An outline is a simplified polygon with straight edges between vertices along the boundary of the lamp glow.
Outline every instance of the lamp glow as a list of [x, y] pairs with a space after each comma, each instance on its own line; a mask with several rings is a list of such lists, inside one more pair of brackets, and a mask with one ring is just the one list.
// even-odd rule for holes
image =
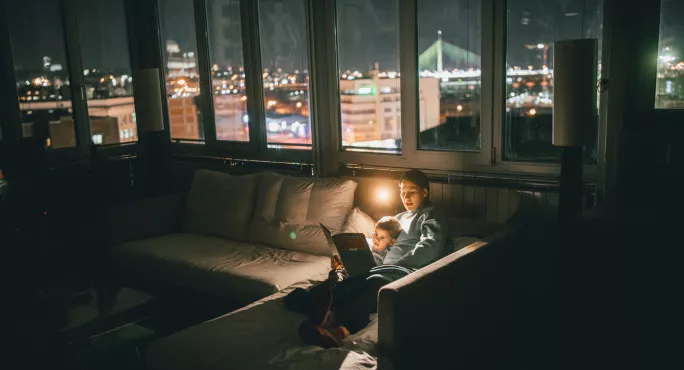
[[389, 189], [385, 188], [378, 188], [376, 191], [376, 198], [379, 202], [383, 203], [387, 203], [390, 198], [390, 193]]

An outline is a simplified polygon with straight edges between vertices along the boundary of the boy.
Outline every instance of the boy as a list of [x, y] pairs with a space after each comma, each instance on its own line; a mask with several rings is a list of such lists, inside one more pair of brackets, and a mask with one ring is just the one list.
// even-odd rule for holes
[[372, 240], [372, 250], [376, 265], [383, 265], [383, 260], [390, 248], [396, 241], [402, 230], [402, 226], [396, 217], [391, 216], [387, 216], [382, 218], [376, 223], [375, 230]]
[[[409, 170], [399, 180], [400, 197], [406, 211], [395, 216], [401, 226], [401, 233], [395, 241], [378, 238], [378, 243], [373, 244], [377, 254], [376, 263], [380, 260], [381, 264], [370, 269], [368, 273], [347, 278], [339, 283], [330, 285], [330, 289], [295, 290], [285, 298], [285, 305], [288, 309], [307, 308], [298, 312], [306, 314], [310, 320], [302, 323], [299, 328], [299, 336], [305, 344], [314, 344], [326, 348], [339, 346], [344, 337], [361, 329], [368, 324], [370, 314], [377, 312], [377, 298], [379, 290], [385, 285], [407, 275], [435, 261], [442, 256], [448, 237], [448, 225], [444, 216], [429, 200], [429, 179], [423, 172], [416, 170]], [[310, 303], [296, 308], [289, 304], [295, 301]]]
[[[308, 296], [300, 287], [297, 293], [293, 292], [285, 298], [284, 303], [288, 309], [305, 314], [309, 317], [311, 325], [305, 328], [299, 328], [305, 342], [314, 341], [305, 337], [317, 336], [318, 330], [317, 326], [331, 324], [334, 320], [333, 296], [345, 296], [349, 295], [348, 289], [344, 289], [333, 292], [336, 283], [348, 277], [345, 267], [338, 256], [332, 256], [331, 261], [331, 271], [327, 280], [322, 285], [312, 288]], [[376, 265], [381, 266], [384, 258], [402, 231], [401, 224], [396, 217], [388, 216], [382, 218], [376, 223], [372, 241], [371, 249]], [[343, 326], [338, 327], [345, 332], [343, 336], [349, 335], [349, 331]], [[353, 321], [361, 321], [361, 326], [365, 325], [362, 319], [353, 318], [352, 325], [356, 326]], [[334, 338], [330, 338], [333, 342], [328, 346], [340, 345]], [[299, 302], [298, 297], [306, 297]], [[310, 333], [302, 333], [302, 329]]]
[[[375, 263], [379, 266], [383, 264], [383, 260], [389, 249], [396, 241], [402, 230], [402, 226], [396, 217], [390, 216], [384, 216], [376, 223], [374, 233], [372, 237], [372, 244], [371, 249]], [[329, 276], [330, 279], [338, 281], [347, 276], [347, 274], [343, 264], [338, 256], [333, 256], [331, 260], [331, 273]], [[341, 273], [341, 278], [336, 274]]]

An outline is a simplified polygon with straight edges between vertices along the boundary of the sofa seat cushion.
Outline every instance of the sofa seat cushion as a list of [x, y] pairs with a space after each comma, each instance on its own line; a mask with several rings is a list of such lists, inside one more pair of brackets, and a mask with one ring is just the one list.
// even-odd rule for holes
[[229, 298], [241, 304], [246, 304], [275, 293], [297, 282], [314, 277], [325, 276], [329, 270], [330, 260], [325, 257], [242, 242], [237, 242], [200, 234], [170, 234], [164, 236], [120, 244], [114, 247], [112, 253], [118, 266], [137, 277], [168, 283], [214, 295]]
[[151, 344], [146, 353], [146, 370], [220, 370], [224, 369], [237, 370], [267, 370], [302, 369], [306, 370], [377, 369], [376, 356], [382, 355], [376, 346], [378, 340], [377, 315], [372, 315], [370, 323], [363, 329], [344, 339], [342, 347], [325, 350], [320, 347], [302, 344], [297, 332], [298, 325], [305, 320], [305, 316], [286, 310], [281, 299], [295, 287], [306, 289], [318, 280], [298, 283], [283, 291], [262, 299], [238, 310], [164, 337]]

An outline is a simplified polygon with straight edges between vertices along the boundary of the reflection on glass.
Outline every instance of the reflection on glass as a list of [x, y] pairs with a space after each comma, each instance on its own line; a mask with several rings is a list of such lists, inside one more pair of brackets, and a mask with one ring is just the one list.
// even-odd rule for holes
[[337, 0], [337, 29], [338, 63], [340, 68], [341, 118], [342, 147], [347, 150], [367, 150], [397, 153], [401, 153], [401, 116], [400, 101], [398, 0]]
[[307, 55], [308, 48], [306, 34], [306, 13], [304, 0], [259, 0], [259, 27], [262, 65], [263, 69], [265, 121], [268, 146], [272, 148], [311, 149], [311, 123], [309, 115], [309, 81]]
[[418, 4], [419, 96], [419, 110], [420, 124], [419, 145], [420, 149], [471, 151], [480, 149], [480, 131], [481, 61], [480, 54], [481, 0], [422, 0]]
[[684, 18], [684, 0], [662, 0], [661, 5], [661, 13], [658, 62], [656, 88], [656, 98], [655, 107], [662, 109], [684, 109], [684, 29], [682, 21]]
[[76, 146], [75, 128], [72, 114], [71, 99], [64, 46], [64, 40], [60, 15], [59, 2], [48, 0], [37, 0], [25, 2], [8, 2], [7, 7], [11, 44], [22, 122], [23, 137], [33, 137], [45, 142], [47, 148], [62, 148]]
[[132, 79], [130, 67], [123, 0], [106, 1], [78, 0], [75, 7], [78, 25], [84, 71], [83, 71], [92, 140], [93, 144], [113, 144], [137, 141], [137, 133]]
[[[603, 0], [509, 0], [507, 4], [508, 8], [508, 15], [506, 95], [506, 110], [504, 132], [504, 153], [506, 158], [519, 160], [560, 161], [561, 148], [552, 146], [553, 58], [553, 42], [559, 40], [589, 38], [597, 38], [599, 42], [598, 48], [600, 61]], [[584, 151], [585, 160], [596, 160], [596, 141], [591, 145], [587, 146]], [[597, 82], [599, 77], [597, 70]]]
[[204, 140], [204, 133], [202, 127], [202, 119], [199, 102], [199, 75], [197, 65], [197, 50], [194, 17], [193, 2], [184, 0], [159, 0], [159, 15], [161, 26], [161, 35], [163, 40], [166, 81], [166, 92], [171, 135], [171, 139], [190, 140]]
[[245, 77], [242, 44], [240, 9], [239, 0], [209, 0], [207, 4], [208, 25], [210, 48], [210, 56], [215, 119], [217, 139], [229, 141], [249, 141], [249, 124], [247, 112], [245, 85]]

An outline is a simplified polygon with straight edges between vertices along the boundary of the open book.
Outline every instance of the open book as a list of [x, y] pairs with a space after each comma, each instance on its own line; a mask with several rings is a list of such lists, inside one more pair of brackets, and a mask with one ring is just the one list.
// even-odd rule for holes
[[333, 236], [329, 230], [325, 226], [321, 224], [323, 230], [333, 255], [339, 256], [347, 271], [352, 276], [362, 274], [367, 272], [372, 268], [376, 266], [371, 249], [364, 235], [359, 233], [340, 233]]

